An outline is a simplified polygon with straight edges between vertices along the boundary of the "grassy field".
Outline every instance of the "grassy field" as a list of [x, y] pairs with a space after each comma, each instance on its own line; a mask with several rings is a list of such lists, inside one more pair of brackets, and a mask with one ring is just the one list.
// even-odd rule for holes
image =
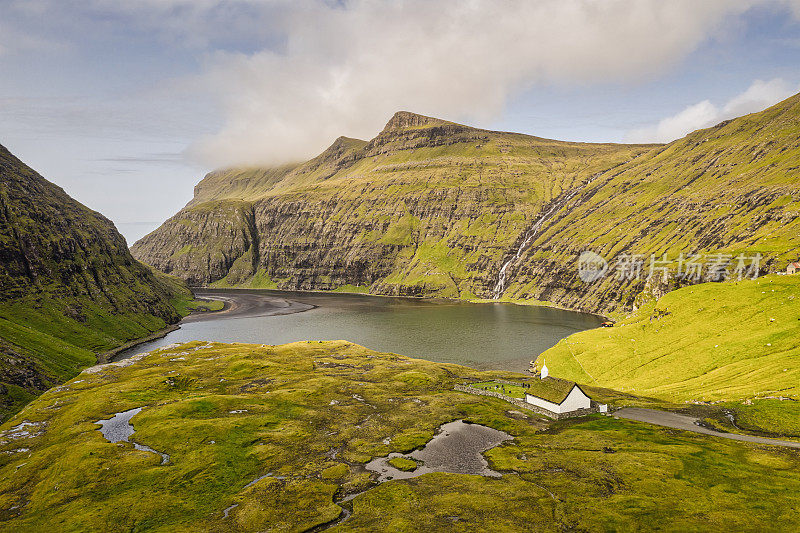
[[564, 339], [543, 355], [552, 374], [583, 383], [676, 401], [699, 400], [706, 401], [733, 400], [766, 396], [799, 396], [800, 386], [800, 276], [772, 276], [732, 283], [707, 283], [674, 291], [643, 307], [613, 328], [602, 328], [579, 333]]
[[[541, 530], [631, 531], [642, 528], [689, 531], [782, 530], [800, 527], [800, 456], [796, 451], [734, 442], [596, 416], [551, 423], [529, 412], [525, 417], [501, 400], [454, 392], [454, 383], [520, 378], [510, 373], [478, 371], [371, 351], [343, 341], [295, 343], [281, 346], [194, 343], [162, 349], [132, 365], [83, 374], [32, 402], [0, 431], [0, 531], [301, 531], [334, 519], [342, 510], [336, 502], [345, 495], [365, 491], [348, 503], [354, 515], [336, 528], [340, 531]], [[374, 486], [361, 464], [392, 452], [408, 452], [425, 444], [441, 424], [460, 418], [511, 433], [514, 439], [486, 453], [491, 468], [505, 473], [500, 479], [438, 473]], [[170, 463], [162, 466], [156, 454], [135, 450], [130, 443], [107, 443], [93, 422], [136, 407], [144, 409], [132, 419], [135, 441], [170, 455]], [[23, 420], [33, 437], [11, 438]]]
[[[674, 291], [646, 305], [614, 327], [591, 330], [571, 335], [543, 354], [552, 375], [595, 386], [679, 404], [698, 402], [715, 402], [719, 427], [788, 436], [800, 435], [800, 411], [797, 407], [800, 390], [800, 277], [772, 275], [758, 279], [731, 283], [707, 283]], [[724, 409], [734, 416], [736, 425], [726, 424], [727, 416], [720, 416]]]

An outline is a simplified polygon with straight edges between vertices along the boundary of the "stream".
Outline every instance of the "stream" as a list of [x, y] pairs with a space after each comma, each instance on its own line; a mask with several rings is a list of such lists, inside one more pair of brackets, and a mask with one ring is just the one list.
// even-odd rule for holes
[[592, 180], [590, 181], [557, 199], [552, 202], [552, 206], [541, 216], [536, 221], [525, 233], [522, 241], [515, 254], [503, 264], [498, 274], [498, 280], [493, 290], [493, 295], [494, 299], [499, 299], [505, 290], [507, 281], [508, 270], [510, 266], [518, 260], [527, 249], [545, 222], [557, 211], [566, 205], [575, 195], [586, 187]]

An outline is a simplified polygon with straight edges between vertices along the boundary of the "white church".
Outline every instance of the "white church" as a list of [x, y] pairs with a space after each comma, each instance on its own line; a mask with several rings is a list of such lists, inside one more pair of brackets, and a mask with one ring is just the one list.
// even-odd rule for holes
[[[547, 366], [543, 363], [539, 382], [531, 385], [530, 389], [526, 391], [525, 398], [526, 403], [560, 414], [591, 408], [591, 398], [574, 382], [550, 377]], [[602, 413], [605, 406], [599, 406]]]

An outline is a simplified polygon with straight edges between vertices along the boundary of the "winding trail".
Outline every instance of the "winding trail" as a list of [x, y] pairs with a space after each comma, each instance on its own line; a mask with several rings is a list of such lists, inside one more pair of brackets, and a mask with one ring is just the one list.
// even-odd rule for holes
[[732, 433], [724, 433], [698, 425], [699, 419], [690, 416], [664, 411], [642, 408], [631, 408], [619, 409], [613, 413], [613, 417], [657, 425], [661, 426], [734, 440], [753, 443], [780, 446], [800, 449], [800, 442], [796, 442]]

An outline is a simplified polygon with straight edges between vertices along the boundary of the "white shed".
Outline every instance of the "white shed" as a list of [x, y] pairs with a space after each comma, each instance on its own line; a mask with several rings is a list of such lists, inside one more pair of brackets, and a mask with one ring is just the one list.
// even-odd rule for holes
[[525, 398], [526, 402], [558, 414], [571, 412], [581, 409], [587, 409], [591, 407], [591, 400], [576, 383], [550, 377], [546, 377], [533, 385], [526, 393]]

